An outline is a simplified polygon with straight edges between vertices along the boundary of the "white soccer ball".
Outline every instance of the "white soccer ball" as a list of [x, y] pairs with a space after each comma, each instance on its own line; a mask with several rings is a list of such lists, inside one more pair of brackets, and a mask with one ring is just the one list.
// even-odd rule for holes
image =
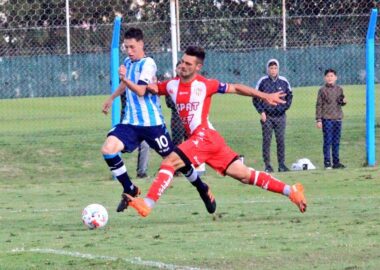
[[108, 213], [104, 206], [103, 206], [99, 204], [90, 204], [83, 209], [82, 214], [82, 218], [83, 224], [89, 228], [90, 229], [94, 229], [103, 227], [107, 224], [108, 220]]

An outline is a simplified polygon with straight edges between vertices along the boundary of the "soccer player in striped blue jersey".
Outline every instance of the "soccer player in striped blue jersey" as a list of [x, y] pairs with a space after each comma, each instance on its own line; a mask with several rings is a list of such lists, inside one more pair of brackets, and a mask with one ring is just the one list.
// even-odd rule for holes
[[[157, 67], [155, 61], [150, 57], [146, 56], [144, 50], [143, 33], [141, 29], [137, 28], [130, 28], [125, 32], [123, 45], [128, 55], [119, 69], [120, 83], [115, 92], [107, 99], [103, 105], [103, 111], [106, 115], [111, 107], [114, 99], [125, 92], [126, 98], [125, 103], [124, 116], [121, 122], [112, 129], [109, 132], [101, 150], [104, 158], [115, 178], [116, 177], [123, 187], [122, 198], [117, 208], [117, 212], [123, 212], [128, 206], [128, 195], [135, 197], [140, 194], [139, 188], [133, 184], [128, 174], [123, 161], [119, 153], [122, 152], [132, 153], [144, 140], [160, 155], [165, 158], [173, 151], [174, 147], [164, 122], [159, 97], [155, 94], [147, 91], [148, 84], [155, 82], [156, 78]], [[186, 177], [197, 189], [209, 213], [214, 213], [216, 209], [216, 202], [207, 184], [203, 183], [192, 166], [188, 166], [180, 170]]]

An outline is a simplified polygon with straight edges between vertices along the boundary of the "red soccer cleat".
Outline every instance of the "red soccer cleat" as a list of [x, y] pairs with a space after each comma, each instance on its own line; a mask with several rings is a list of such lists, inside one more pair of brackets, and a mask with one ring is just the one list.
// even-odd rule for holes
[[135, 209], [138, 213], [140, 216], [145, 217], [149, 215], [151, 211], [151, 209], [145, 202], [143, 198], [136, 198], [128, 194], [125, 194], [126, 197], [127, 195], [128, 201], [128, 205]]
[[291, 187], [291, 191], [289, 195], [289, 199], [295, 204], [296, 204], [300, 211], [300, 212], [304, 213], [306, 211], [307, 205], [306, 199], [304, 195], [304, 188], [302, 184], [298, 183], [292, 186]]

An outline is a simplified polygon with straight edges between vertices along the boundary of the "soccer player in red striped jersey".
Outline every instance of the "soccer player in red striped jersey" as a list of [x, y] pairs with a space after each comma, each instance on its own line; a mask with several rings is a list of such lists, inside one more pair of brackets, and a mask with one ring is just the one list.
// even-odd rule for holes
[[[155, 85], [149, 85], [150, 91], [163, 95], [169, 95], [175, 103], [178, 111], [189, 137], [190, 138], [181, 144], [162, 161], [158, 174], [149, 189], [145, 198], [136, 198], [129, 196], [129, 205], [134, 208], [143, 217], [147, 216], [170, 183], [176, 170], [190, 164], [197, 166], [205, 162], [220, 174], [229, 176], [245, 184], [258, 186], [266, 190], [282, 194], [288, 197], [299, 209], [303, 214], [306, 210], [307, 205], [302, 184], [289, 185], [277, 179], [265, 172], [255, 170], [244, 165], [237, 153], [230, 148], [220, 134], [214, 129], [209, 121], [209, 114], [212, 96], [217, 93], [225, 94], [230, 93], [259, 98], [269, 104], [274, 106], [285, 102], [283, 98], [285, 94], [281, 92], [270, 94], [265, 93], [241, 84], [226, 84], [213, 79], [208, 79], [198, 74], [202, 68], [205, 57], [205, 52], [201, 47], [191, 46], [186, 49], [180, 64], [178, 77]], [[209, 195], [212, 200], [213, 196], [209, 191]]]

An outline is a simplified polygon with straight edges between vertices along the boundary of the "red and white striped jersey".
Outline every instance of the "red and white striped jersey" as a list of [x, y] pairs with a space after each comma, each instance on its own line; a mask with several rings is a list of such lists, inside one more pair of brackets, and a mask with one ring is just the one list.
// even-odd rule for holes
[[198, 127], [213, 128], [208, 119], [211, 103], [211, 98], [214, 93], [226, 93], [228, 89], [228, 84], [222, 83], [214, 79], [208, 79], [198, 74], [191, 82], [182, 83], [178, 77], [172, 79], [167, 81], [158, 83], [159, 95], [169, 95], [175, 103], [178, 112], [188, 134], [191, 135]]

